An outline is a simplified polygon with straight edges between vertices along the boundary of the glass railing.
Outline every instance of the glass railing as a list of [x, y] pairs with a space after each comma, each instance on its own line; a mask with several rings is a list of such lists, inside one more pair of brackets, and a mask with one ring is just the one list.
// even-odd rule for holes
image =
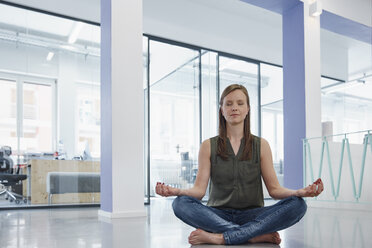
[[324, 185], [324, 192], [317, 197], [309, 200], [320, 201], [328, 201], [354, 203], [361, 203], [372, 204], [372, 168], [372, 130], [363, 131], [336, 135], [303, 139], [303, 147], [304, 185], [309, 185], [318, 178], [322, 178]]

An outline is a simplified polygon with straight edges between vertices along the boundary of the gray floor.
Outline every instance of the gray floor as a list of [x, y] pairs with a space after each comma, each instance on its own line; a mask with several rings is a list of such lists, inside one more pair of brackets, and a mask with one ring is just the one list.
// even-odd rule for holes
[[[140, 248], [144, 247], [165, 248], [191, 247], [187, 242], [187, 237], [193, 229], [184, 224], [175, 217], [171, 210], [171, 201], [167, 199], [153, 199], [151, 206], [146, 206], [148, 217], [144, 218], [133, 218], [108, 220], [97, 217], [98, 208], [47, 209], [21, 210], [0, 210], [0, 247], [79, 247], [90, 247], [94, 248], [105, 247], [131, 247]], [[302, 221], [290, 228], [280, 232], [283, 243], [279, 246], [267, 244], [243, 245], [234, 247], [292, 247], [296, 248], [305, 247], [372, 247], [372, 240], [370, 236], [372, 232], [372, 212], [356, 212], [348, 210], [334, 210], [315, 208], [310, 208]], [[196, 247], [222, 247], [224, 246], [201, 245]]]

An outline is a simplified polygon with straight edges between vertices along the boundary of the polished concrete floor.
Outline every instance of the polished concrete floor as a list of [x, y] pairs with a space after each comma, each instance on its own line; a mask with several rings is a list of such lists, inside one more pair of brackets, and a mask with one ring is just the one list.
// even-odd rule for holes
[[[74, 248], [79, 247], [85, 248], [89, 247], [96, 248], [102, 247], [139, 248], [149, 247], [154, 248], [168, 248], [191, 247], [187, 242], [187, 237], [193, 229], [184, 224], [175, 217], [171, 210], [171, 199], [153, 199], [151, 205], [146, 207], [149, 216], [141, 218], [109, 219], [98, 217], [98, 208], [42, 209], [12, 210], [0, 210], [0, 247], [33, 247], [37, 248], [48, 247]], [[310, 247], [345, 247], [349, 248], [356, 247], [372, 247], [372, 211], [359, 212], [347, 210], [335, 210], [316, 208], [308, 208], [308, 212], [300, 222], [291, 228], [280, 232], [282, 240], [280, 246], [268, 244], [254, 244], [240, 245], [234, 247], [289, 247], [293, 248]], [[192, 247], [224, 247], [222, 246], [200, 245]]]

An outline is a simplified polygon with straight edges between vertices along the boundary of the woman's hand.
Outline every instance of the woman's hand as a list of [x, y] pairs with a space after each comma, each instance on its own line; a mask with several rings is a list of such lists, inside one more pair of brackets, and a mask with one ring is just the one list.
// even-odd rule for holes
[[324, 189], [324, 187], [323, 183], [319, 177], [313, 184], [312, 184], [302, 189], [297, 190], [296, 195], [300, 197], [315, 197], [319, 195]]
[[177, 196], [179, 195], [181, 190], [177, 188], [172, 187], [164, 184], [165, 183], [157, 182], [156, 189], [156, 193], [160, 195], [165, 197], [172, 196]]

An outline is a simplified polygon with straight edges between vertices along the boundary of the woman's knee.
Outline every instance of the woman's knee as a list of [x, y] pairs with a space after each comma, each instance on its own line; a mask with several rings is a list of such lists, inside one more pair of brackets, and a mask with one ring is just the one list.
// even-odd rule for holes
[[185, 208], [186, 209], [188, 204], [193, 201], [193, 198], [192, 198], [188, 196], [179, 196], [175, 198], [172, 204], [172, 207], [175, 214], [177, 216], [181, 213], [185, 212]]
[[307, 210], [307, 205], [303, 198], [294, 196], [292, 197], [291, 198], [291, 203], [293, 210], [297, 212], [299, 218], [302, 218], [305, 214]]

